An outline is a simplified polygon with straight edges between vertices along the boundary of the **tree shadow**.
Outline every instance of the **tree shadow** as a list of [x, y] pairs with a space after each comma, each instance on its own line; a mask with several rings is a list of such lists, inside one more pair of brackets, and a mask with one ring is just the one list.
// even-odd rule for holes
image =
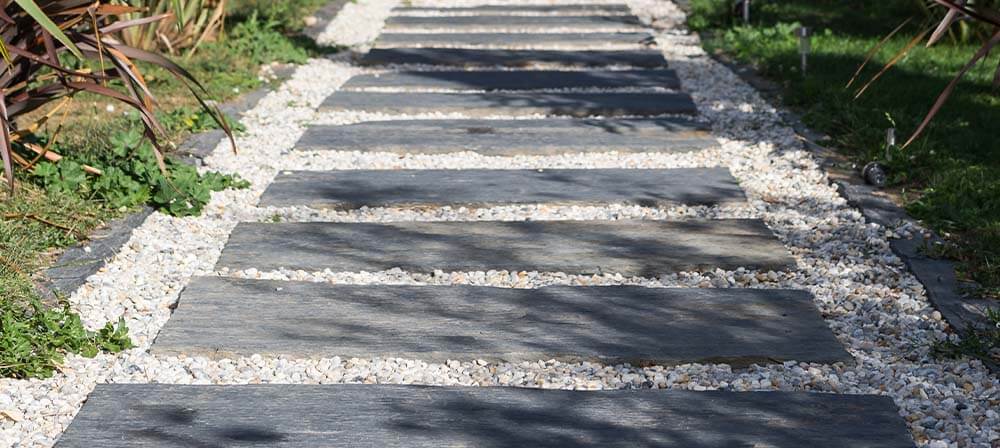
[[453, 359], [515, 362], [557, 359], [569, 362], [591, 361], [609, 364], [672, 365], [694, 362], [726, 363], [736, 367], [792, 360], [829, 363], [853, 361], [824, 323], [813, 304], [812, 296], [805, 291], [750, 289], [675, 289], [632, 287], [547, 287], [532, 290], [470, 286], [365, 286], [202, 277], [195, 280], [182, 294], [181, 304], [155, 342], [153, 352], [205, 353], [215, 356], [286, 355], [304, 356], [395, 357], [441, 362]]
[[580, 119], [556, 118], [537, 120], [397, 120], [365, 122], [346, 125], [328, 125], [309, 127], [294, 147], [298, 151], [336, 151], [383, 152], [399, 154], [438, 154], [470, 151], [489, 156], [538, 155], [572, 154], [585, 152], [604, 153], [615, 151], [628, 153], [649, 152], [688, 152], [718, 146], [718, 142], [708, 134], [704, 125], [687, 118], [672, 117], [640, 119]]
[[216, 268], [276, 270], [281, 268], [311, 271], [328, 269], [337, 272], [381, 271], [398, 268], [411, 272], [463, 272], [496, 270], [558, 272], [587, 275], [609, 273], [652, 278], [676, 272], [739, 268], [780, 271], [795, 268], [795, 261], [762, 221], [754, 220], [671, 221], [622, 220], [618, 221], [436, 222], [412, 222], [379, 224], [357, 223], [240, 223], [233, 231]]
[[297, 171], [279, 174], [262, 195], [259, 205], [277, 207], [302, 206], [348, 210], [361, 208], [446, 206], [475, 208], [518, 204], [585, 205], [623, 204], [650, 207], [666, 207], [679, 205], [702, 206], [745, 203], [747, 197], [726, 168], [693, 168], [664, 170], [634, 170], [618, 169], [596, 170], [571, 169], [529, 170], [381, 170]]
[[[507, 447], [665, 447], [710, 448], [764, 446], [783, 448], [818, 447], [900, 448], [913, 446], [890, 400], [884, 397], [774, 392], [606, 391], [588, 392], [482, 387], [477, 388], [367, 385], [312, 386], [308, 385], [174, 386], [164, 385], [100, 385], [57, 445], [62, 448], [100, 446], [107, 447], [146, 445], [183, 447], [268, 446], [282, 447], [325, 446], [435, 447], [444, 446]], [[198, 417], [192, 422], [176, 422], [161, 410], [198, 408]]]

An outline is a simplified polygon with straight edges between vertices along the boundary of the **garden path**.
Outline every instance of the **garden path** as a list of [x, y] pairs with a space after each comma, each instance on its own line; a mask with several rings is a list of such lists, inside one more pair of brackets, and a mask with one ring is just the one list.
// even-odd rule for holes
[[[243, 222], [234, 228], [215, 268], [220, 272], [373, 272], [388, 271], [462, 273], [508, 271], [513, 288], [472, 285], [356, 285], [215, 275], [195, 278], [182, 293], [176, 309], [150, 349], [152, 354], [224, 358], [246, 356], [404, 358], [430, 362], [576, 362], [641, 366], [724, 363], [737, 368], [797, 361], [829, 365], [855, 362], [820, 314], [809, 291], [785, 288], [649, 288], [631, 285], [526, 287], [525, 273], [644, 278], [713, 271], [795, 272], [797, 261], [760, 217], [736, 218], [708, 213], [688, 219], [522, 220], [355, 222]], [[491, 158], [608, 153], [613, 157], [648, 153], [688, 155], [718, 146], [650, 34], [624, 4], [556, 5], [514, 3], [479, 7], [396, 7], [384, 33], [357, 64], [390, 71], [357, 75], [322, 103], [319, 113], [362, 112], [383, 120], [309, 127], [293, 151], [449, 155], [471, 152]], [[914, 445], [892, 399], [880, 396], [804, 392], [662, 391], [652, 381], [637, 390], [569, 391], [521, 388], [383, 384], [278, 384], [231, 385], [99, 384], [59, 442], [59, 447], [172, 446], [453, 446], [904, 447]], [[307, 207], [328, 212], [386, 208], [473, 208], [533, 206], [590, 207], [620, 204], [637, 207], [721, 209], [747, 206], [741, 183], [724, 167], [683, 168], [308, 170], [282, 171], [261, 197], [260, 207]]]

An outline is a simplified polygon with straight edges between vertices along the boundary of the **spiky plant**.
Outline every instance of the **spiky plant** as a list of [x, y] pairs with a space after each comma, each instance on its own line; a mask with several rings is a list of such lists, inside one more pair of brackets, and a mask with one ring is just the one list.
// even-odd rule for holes
[[142, 9], [141, 13], [130, 14], [126, 19], [131, 19], [149, 16], [163, 17], [163, 20], [136, 26], [122, 32], [122, 39], [125, 44], [147, 50], [160, 50], [175, 54], [193, 54], [202, 43], [212, 40], [222, 31], [225, 16], [226, 0], [130, 0], [131, 5]]
[[[968, 30], [977, 30], [982, 44], [939, 95], [918, 127], [902, 146], [904, 148], [914, 142], [926, 129], [952, 94], [959, 83], [970, 70], [983, 61], [1000, 42], [1000, 12], [993, 1], [957, 0], [931, 0], [926, 3], [927, 11], [944, 8], [943, 13], [938, 20], [927, 25], [890, 59], [887, 64], [856, 92], [856, 97], [860, 97], [871, 86], [906, 55], [926, 39], [925, 46], [929, 47], [939, 42], [952, 31], [953, 26], [959, 24], [959, 33], [967, 37], [973, 34]], [[860, 74], [878, 51], [895, 36], [907, 27], [916, 18], [909, 18], [901, 24], [871, 49], [847, 86], [851, 87]], [[994, 87], [1000, 87], [1000, 66], [997, 66], [994, 77]], [[975, 26], [968, 25], [971, 21]]]
[[155, 98], [146, 83], [137, 62], [141, 61], [161, 67], [182, 81], [201, 105], [207, 110], [229, 136], [230, 143], [236, 148], [231, 132], [218, 109], [205, 101], [206, 90], [189, 72], [163, 56], [123, 44], [118, 35], [127, 29], [163, 20], [163, 15], [122, 20], [123, 15], [139, 13], [135, 7], [98, 0], [2, 0], [3, 12], [0, 16], [0, 52], [3, 58], [3, 67], [0, 73], [0, 155], [7, 184], [13, 190], [15, 165], [28, 170], [48, 154], [48, 150], [24, 141], [34, 125], [16, 129], [12, 126], [17, 117], [59, 100], [86, 92], [124, 103], [138, 112], [144, 126], [144, 133], [154, 145], [157, 159], [162, 170], [166, 169], [160, 143], [164, 130], [154, 115]]

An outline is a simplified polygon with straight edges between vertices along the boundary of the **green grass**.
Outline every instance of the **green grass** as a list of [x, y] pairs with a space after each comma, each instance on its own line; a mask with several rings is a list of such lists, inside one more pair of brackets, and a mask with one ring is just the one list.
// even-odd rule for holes
[[49, 194], [27, 183], [21, 187], [15, 196], [0, 197], [0, 300], [0, 377], [13, 377], [18, 378], [50, 376], [63, 358], [63, 353], [70, 352], [93, 356], [100, 350], [115, 352], [131, 346], [124, 322], [110, 323], [98, 332], [89, 331], [84, 328], [77, 315], [69, 310], [64, 303], [44, 305], [39, 301], [33, 282], [34, 273], [50, 261], [54, 249], [73, 244], [102, 221], [115, 216], [116, 212], [93, 205], [85, 200], [66, 194]]
[[[51, 375], [67, 352], [91, 356], [102, 350], [112, 352], [131, 347], [124, 322], [111, 323], [98, 331], [86, 331], [79, 319], [61, 300], [40, 301], [35, 285], [41, 271], [50, 264], [62, 249], [84, 240], [95, 227], [146, 202], [174, 215], [198, 214], [210, 191], [244, 184], [237, 179], [211, 174], [199, 176], [192, 167], [171, 163], [169, 184], [156, 168], [149, 148], [140, 142], [137, 117], [116, 104], [114, 112], [107, 110], [108, 101], [81, 93], [66, 110], [65, 115], [37, 133], [36, 140], [43, 143], [56, 139], [52, 148], [65, 157], [59, 164], [43, 162], [31, 173], [18, 173], [19, 187], [13, 196], [0, 188], [0, 377], [45, 377]], [[204, 45], [192, 55], [174, 58], [203, 82], [211, 100], [222, 102], [263, 85], [256, 75], [260, 65], [271, 62], [302, 63], [324, 51], [296, 33], [309, 12], [324, 4], [326, 0], [301, 0], [285, 2], [237, 0], [230, 3], [225, 37]], [[158, 115], [172, 142], [179, 142], [187, 135], [217, 126], [188, 94], [186, 88], [162, 70], [143, 65], [145, 76], [159, 103]], [[83, 163], [105, 171], [99, 178], [82, 172]]]
[[[923, 137], [905, 150], [884, 148], [885, 128], [896, 127], [902, 141], [906, 139], [923, 118], [939, 93], [978, 47], [973, 43], [965, 44], [949, 39], [931, 48], [918, 47], [857, 100], [846, 85], [871, 48], [907, 17], [916, 16], [921, 24], [924, 16], [916, 1], [902, 0], [878, 2], [859, 1], [799, 0], [755, 2], [752, 25], [737, 24], [727, 14], [728, 2], [720, 0], [693, 0], [690, 24], [706, 37], [706, 46], [755, 67], [765, 77], [779, 82], [786, 104], [801, 113], [807, 125], [830, 136], [824, 144], [841, 150], [860, 165], [874, 160], [887, 164], [893, 188], [901, 192], [909, 212], [946, 237], [954, 245], [943, 252], [958, 262], [960, 274], [981, 284], [980, 295], [1000, 298], [1000, 139], [993, 138], [995, 123], [1000, 122], [1000, 99], [990, 86], [1000, 55], [992, 55], [966, 77]], [[914, 24], [904, 33], [887, 44], [860, 79], [866, 81], [920, 30]], [[797, 38], [791, 33], [800, 23], [814, 29], [808, 74], [800, 73]]]

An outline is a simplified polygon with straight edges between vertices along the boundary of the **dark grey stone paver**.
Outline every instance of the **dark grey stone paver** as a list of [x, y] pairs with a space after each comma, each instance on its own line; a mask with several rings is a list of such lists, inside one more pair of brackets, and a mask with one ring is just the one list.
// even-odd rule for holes
[[576, 66], [595, 67], [617, 65], [640, 67], [665, 67], [667, 63], [662, 54], [655, 50], [579, 50], [575, 51], [557, 50], [505, 50], [483, 49], [429, 48], [374, 48], [361, 58], [360, 64], [367, 65], [411, 64], [442, 65], [464, 67], [502, 66], [509, 67], [524, 67], [539, 64], [552, 64], [566, 66]]
[[492, 4], [464, 7], [409, 7], [403, 6], [394, 8], [393, 12], [402, 15], [413, 13], [433, 13], [437, 12], [448, 13], [474, 13], [481, 14], [524, 13], [578, 13], [597, 14], [626, 13], [631, 12], [626, 4], [577, 4], [543, 5], [511, 4], [506, 5]]
[[555, 70], [509, 71], [414, 71], [359, 75], [348, 80], [343, 87], [346, 90], [363, 88], [440, 89], [463, 90], [525, 90], [575, 88], [661, 88], [676, 89], [681, 86], [675, 71], [666, 69], [647, 70], [607, 71], [559, 71]]
[[689, 152], [718, 146], [718, 142], [699, 124], [680, 118], [594, 120], [584, 119], [557, 119], [534, 120], [399, 120], [368, 122], [341, 126], [323, 125], [308, 128], [295, 146], [296, 150], [320, 151], [325, 150], [427, 154], [437, 154], [470, 151], [488, 156], [545, 155], [620, 152], [626, 153], [649, 152]]
[[308, 206], [316, 208], [353, 209], [363, 207], [420, 207], [427, 206], [478, 207], [519, 204], [598, 205], [617, 203], [651, 206], [735, 204], [745, 202], [745, 197], [737, 182], [726, 168], [694, 169], [587, 169], [507, 170], [375, 170], [297, 171], [281, 173], [269, 186], [260, 200], [260, 206]]
[[422, 273], [435, 271], [456, 272], [500, 270], [554, 272], [577, 274], [619, 273], [623, 275], [651, 277], [681, 271], [747, 268], [767, 270], [785, 270], [794, 267], [795, 262], [762, 221], [754, 220], [663, 221], [620, 221], [440, 222], [407, 222], [380, 224], [311, 222], [301, 223], [242, 223], [236, 226], [217, 264], [217, 268], [272, 270], [283, 268], [312, 271], [328, 269], [337, 272], [381, 271], [395, 268]]
[[672, 365], [694, 362], [721, 363], [742, 366], [790, 361], [825, 363], [854, 362], [819, 315], [809, 292], [792, 290], [613, 287], [547, 287], [540, 289], [515, 289], [474, 286], [366, 286], [203, 277], [195, 279], [182, 294], [179, 305], [152, 347], [153, 354], [222, 357], [261, 355], [370, 357], [397, 357], [438, 362], [450, 360], [531, 361], [554, 359], [570, 362], [592, 361], [609, 364]]
[[914, 444], [890, 397], [863, 395], [840, 395], [802, 392], [746, 392], [665, 390], [569, 391], [495, 387], [441, 387], [381, 385], [229, 385], [103, 384], [98, 385], [57, 445], [62, 448], [267, 446], [272, 447], [471, 447], [716, 448], [749, 447], [794, 448], [912, 448]]
[[641, 29], [639, 20], [634, 16], [610, 16], [604, 15], [582, 16], [520, 16], [498, 15], [478, 15], [474, 16], [429, 17], [411, 16], [391, 16], [386, 20], [385, 31], [407, 30], [409, 31], [446, 29], [453, 30], [473, 30], [478, 31], [515, 29], [548, 31], [555, 28], [581, 32], [606, 30], [611, 31]]
[[697, 109], [691, 97], [685, 93], [663, 92], [524, 93], [516, 92], [458, 93], [416, 92], [373, 92], [339, 91], [326, 98], [319, 108], [322, 112], [356, 111], [390, 114], [457, 113], [471, 117], [548, 115], [555, 116], [587, 117], [594, 116], [654, 116], [668, 114], [697, 114]]
[[379, 36], [375, 43], [377, 48], [406, 47], [501, 47], [513, 46], [534, 48], [548, 46], [554, 46], [576, 48], [585, 48], [597, 46], [617, 45], [622, 46], [651, 46], [655, 44], [652, 35], [642, 32], [623, 32], [619, 33], [609, 32], [595, 32], [593, 33], [386, 33]]

